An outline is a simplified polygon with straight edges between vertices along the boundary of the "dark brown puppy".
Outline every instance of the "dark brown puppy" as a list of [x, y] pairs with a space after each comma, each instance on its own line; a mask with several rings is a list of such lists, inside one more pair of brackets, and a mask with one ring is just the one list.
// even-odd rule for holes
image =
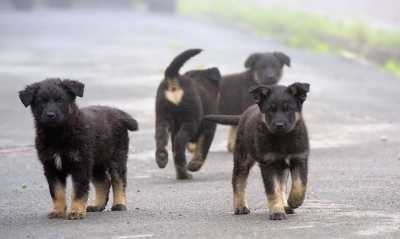
[[[163, 168], [167, 165], [168, 159], [168, 153], [166, 148], [169, 135], [171, 136], [172, 147], [177, 176], [177, 179], [189, 179], [193, 177], [186, 170], [198, 171], [202, 166], [206, 158], [215, 133], [216, 124], [209, 122], [202, 123], [203, 115], [216, 113], [216, 104], [219, 85], [221, 78], [220, 72], [217, 68], [213, 68], [205, 70], [190, 71], [183, 75], [179, 75], [179, 70], [187, 60], [201, 52], [199, 49], [192, 49], [184, 52], [177, 56], [168, 67], [165, 72], [165, 77], [159, 86], [156, 99], [156, 161], [159, 167]], [[195, 143], [196, 147], [193, 158], [187, 166], [186, 163], [185, 148], [190, 143]]]
[[[231, 115], [241, 115], [250, 105], [255, 104], [248, 92], [249, 89], [257, 85], [274, 85], [278, 83], [282, 77], [284, 65], [290, 66], [291, 62], [290, 58], [285, 54], [281, 52], [271, 52], [267, 53], [255, 53], [249, 56], [245, 62], [246, 72], [224, 76], [220, 88], [220, 95], [218, 101], [218, 111], [220, 114]], [[230, 130], [228, 140], [228, 151], [233, 153], [236, 136], [236, 127], [232, 126]]]
[[[305, 196], [307, 181], [309, 146], [309, 140], [305, 124], [302, 117], [302, 107], [309, 89], [309, 85], [305, 83], [294, 83], [288, 87], [280, 86], [260, 86], [251, 90], [251, 94], [258, 105], [251, 106], [240, 116], [228, 116], [214, 115], [206, 116], [205, 120], [231, 125], [238, 125], [238, 130], [236, 146], [234, 153], [234, 165], [232, 182], [234, 195], [234, 202], [235, 214], [246, 214], [250, 212], [246, 201], [245, 190], [250, 169], [257, 161], [261, 169], [271, 215], [270, 220], [281, 220], [286, 218], [286, 213], [293, 213], [293, 209], [298, 208], [303, 202]], [[289, 171], [292, 179], [292, 187], [287, 201], [285, 195]]]
[[[77, 81], [54, 79], [49, 79], [27, 86], [25, 90], [19, 92], [19, 96], [22, 102], [26, 107], [30, 106], [34, 118], [36, 130], [36, 147], [39, 159], [43, 165], [45, 175], [49, 185], [50, 192], [53, 202], [53, 211], [49, 214], [49, 218], [61, 218], [65, 216], [66, 210], [66, 179], [68, 175], [72, 175], [73, 189], [71, 211], [68, 216], [69, 219], [79, 219], [85, 217], [86, 211], [100, 211], [104, 210], [108, 201], [109, 191], [112, 184], [114, 198], [112, 210], [117, 211], [126, 210], [126, 199], [125, 195], [127, 170], [126, 166], [129, 143], [128, 130], [134, 131], [138, 130], [138, 124], [131, 116], [124, 112], [114, 108], [97, 106], [79, 109], [75, 102], [76, 97], [83, 97], [84, 85]], [[96, 200], [95, 205], [86, 208], [90, 179], [96, 190]]]

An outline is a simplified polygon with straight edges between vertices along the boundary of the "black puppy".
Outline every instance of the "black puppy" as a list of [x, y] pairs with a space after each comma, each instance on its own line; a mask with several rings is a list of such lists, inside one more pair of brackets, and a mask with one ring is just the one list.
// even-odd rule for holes
[[[246, 72], [224, 76], [220, 88], [220, 94], [218, 102], [218, 111], [220, 114], [233, 115], [241, 115], [248, 107], [254, 103], [251, 97], [248, 93], [248, 90], [256, 85], [274, 85], [278, 83], [282, 77], [284, 65], [290, 66], [291, 62], [290, 58], [282, 52], [272, 52], [268, 53], [255, 53], [249, 56], [245, 62]], [[233, 153], [236, 137], [236, 127], [231, 127], [228, 139], [228, 151]]]
[[[79, 219], [85, 217], [86, 211], [102, 211], [106, 207], [111, 184], [114, 197], [112, 210], [117, 211], [126, 210], [126, 199], [125, 195], [127, 166], [126, 167], [129, 144], [128, 130], [135, 132], [138, 128], [138, 123], [128, 114], [115, 108], [96, 106], [79, 109], [75, 102], [76, 97], [83, 97], [84, 84], [70, 80], [48, 79], [28, 86], [18, 94], [22, 102], [26, 107], [30, 106], [34, 118], [36, 130], [36, 147], [39, 159], [43, 165], [45, 175], [48, 182], [54, 209], [48, 216], [52, 218], [61, 218], [65, 216], [66, 210], [66, 179], [68, 175], [72, 175], [73, 187], [71, 210], [68, 216], [69, 219]], [[86, 208], [90, 179], [96, 190], [96, 200], [95, 205]]]
[[[209, 114], [216, 113], [216, 104], [219, 85], [221, 78], [219, 70], [215, 68], [191, 71], [183, 75], [179, 75], [179, 70], [187, 60], [201, 52], [199, 49], [190, 49], [177, 56], [168, 67], [165, 72], [165, 78], [160, 84], [157, 92], [156, 103], [156, 132], [155, 136], [156, 142], [156, 161], [159, 167], [163, 168], [167, 165], [168, 159], [168, 153], [166, 147], [170, 133], [177, 176], [177, 179], [191, 179], [192, 177], [186, 170], [198, 171], [202, 166], [206, 158], [216, 130], [216, 124], [209, 122], [201, 123], [204, 115]], [[186, 163], [185, 148], [190, 143], [196, 143], [193, 158], [187, 166]]]
[[[230, 116], [212, 115], [206, 116], [205, 120], [231, 125], [238, 125], [238, 130], [236, 146], [234, 153], [234, 165], [232, 182], [234, 195], [234, 202], [235, 214], [249, 214], [249, 210], [245, 195], [245, 190], [250, 169], [257, 161], [261, 169], [271, 215], [270, 220], [281, 220], [286, 218], [286, 213], [294, 213], [293, 209], [297, 208], [303, 203], [305, 196], [307, 181], [309, 146], [309, 140], [305, 124], [302, 117], [302, 107], [309, 89], [309, 84], [303, 83], [294, 83], [288, 87], [280, 86], [258, 86], [251, 90], [251, 94], [258, 105], [251, 106], [240, 116]], [[287, 201], [285, 194], [289, 170], [292, 178], [292, 188]]]

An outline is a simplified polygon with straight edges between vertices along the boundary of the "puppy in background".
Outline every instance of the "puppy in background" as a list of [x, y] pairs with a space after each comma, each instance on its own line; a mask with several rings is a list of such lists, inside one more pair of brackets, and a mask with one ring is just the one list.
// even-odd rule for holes
[[[77, 81], [56, 79], [49, 79], [29, 85], [23, 90], [19, 92], [19, 97], [26, 108], [30, 105], [36, 129], [36, 149], [44, 170], [53, 203], [53, 210], [47, 217], [52, 218], [63, 218], [66, 214], [66, 179], [68, 175], [72, 175], [73, 191], [71, 209], [67, 219], [80, 219], [85, 217], [86, 211], [93, 212], [103, 211], [108, 201], [110, 188], [112, 186], [114, 199], [112, 209], [114, 211], [122, 211], [127, 209], [125, 192], [126, 188], [127, 158], [129, 147], [128, 130], [133, 131], [138, 130], [138, 123], [128, 114], [115, 108], [95, 106], [79, 109], [75, 101], [77, 97], [83, 97], [84, 89], [84, 84]], [[86, 207], [90, 180], [96, 189], [96, 201], [94, 205]]]
[[[168, 162], [168, 152], [166, 147], [168, 143], [169, 135], [171, 138], [173, 155], [176, 171], [176, 175], [177, 179], [190, 179], [193, 177], [186, 170], [194, 172], [199, 170], [204, 163], [214, 136], [216, 128], [216, 124], [211, 122], [202, 122], [203, 115], [217, 113], [217, 98], [221, 76], [217, 68], [189, 71], [183, 75], [179, 74], [179, 71], [186, 61], [192, 57], [200, 53], [201, 49], [189, 49], [176, 57], [167, 68], [165, 72], [165, 76], [158, 89], [156, 99], [156, 163], [161, 168], [165, 168]], [[186, 148], [190, 143], [195, 144], [192, 160], [187, 165], [185, 153]]]
[[[283, 73], [283, 67], [286, 66], [290, 67], [291, 63], [290, 57], [281, 52], [268, 52], [266, 53], [255, 53], [250, 55], [245, 62], [246, 71], [242, 73], [223, 76], [220, 88], [220, 93], [218, 101], [218, 111], [220, 114], [231, 115], [241, 115], [250, 105], [255, 104], [248, 92], [249, 89], [257, 85], [276, 85], [280, 80]], [[232, 126], [230, 129], [228, 139], [228, 145], [227, 147], [229, 152], [233, 152], [235, 144], [236, 134], [236, 127]]]
[[[249, 107], [241, 116], [213, 115], [206, 116], [204, 120], [230, 125], [238, 125], [238, 131], [234, 156], [234, 163], [232, 183], [234, 195], [234, 214], [246, 214], [250, 213], [247, 203], [245, 191], [250, 170], [257, 161], [261, 170], [268, 201], [271, 220], [281, 220], [286, 218], [286, 214], [294, 213], [294, 209], [299, 207], [304, 202], [307, 183], [309, 147], [309, 141], [306, 127], [302, 115], [303, 104], [309, 91], [309, 83], [295, 83], [287, 87], [283, 86], [258, 86], [249, 91], [257, 104]], [[286, 199], [287, 178], [290, 173], [292, 181], [290, 196]]]

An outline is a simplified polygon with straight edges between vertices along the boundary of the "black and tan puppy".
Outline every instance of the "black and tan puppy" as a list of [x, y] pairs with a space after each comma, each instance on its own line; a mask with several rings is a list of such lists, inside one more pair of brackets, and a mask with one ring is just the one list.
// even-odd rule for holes
[[[66, 213], [66, 179], [68, 175], [72, 175], [73, 190], [71, 209], [68, 219], [79, 219], [84, 217], [87, 211], [103, 211], [108, 201], [109, 191], [112, 184], [114, 200], [112, 210], [117, 211], [126, 210], [126, 200], [125, 191], [126, 187], [127, 157], [129, 146], [128, 130], [135, 132], [138, 128], [138, 124], [130, 115], [115, 108], [96, 106], [79, 109], [75, 102], [76, 97], [83, 97], [84, 84], [70, 80], [48, 79], [28, 86], [18, 94], [22, 102], [26, 107], [30, 106], [34, 119], [36, 130], [36, 147], [39, 158], [43, 166], [53, 202], [53, 211], [49, 214], [49, 218], [63, 218]], [[96, 192], [96, 201], [94, 205], [86, 208], [90, 180], [94, 185]]]
[[[187, 60], [201, 52], [199, 49], [190, 49], [177, 56], [168, 67], [165, 72], [165, 77], [159, 86], [156, 99], [156, 161], [159, 167], [163, 168], [167, 165], [168, 159], [167, 145], [169, 134], [171, 137], [172, 147], [175, 166], [176, 167], [177, 179], [191, 179], [192, 177], [186, 170], [198, 171], [202, 166], [206, 158], [216, 130], [216, 124], [209, 122], [202, 123], [203, 115], [216, 113], [216, 107], [217, 97], [221, 75], [217, 68], [202, 70], [189, 71], [183, 75], [179, 75], [179, 70]], [[195, 143], [196, 145], [192, 159], [187, 166], [185, 152], [186, 146], [190, 143]]]
[[[231, 115], [241, 115], [250, 105], [255, 104], [248, 92], [249, 89], [257, 85], [274, 85], [278, 83], [282, 77], [284, 65], [290, 66], [291, 62], [290, 58], [285, 54], [281, 52], [270, 52], [266, 53], [255, 53], [249, 56], [245, 63], [246, 72], [224, 76], [220, 88], [220, 94], [218, 102], [218, 111], [220, 114]], [[236, 136], [236, 127], [232, 126], [229, 133], [228, 142], [228, 151], [233, 153]]]
[[[307, 181], [309, 146], [309, 140], [305, 124], [302, 117], [302, 107], [309, 89], [309, 84], [303, 83], [294, 83], [288, 87], [280, 86], [260, 86], [251, 90], [251, 94], [258, 105], [251, 106], [240, 116], [232, 116], [210, 115], [205, 117], [206, 120], [230, 125], [238, 125], [238, 130], [236, 146], [234, 153], [234, 165], [232, 182], [234, 195], [234, 202], [235, 214], [246, 214], [250, 212], [247, 204], [245, 190], [250, 169], [257, 162], [261, 170], [267, 196], [271, 220], [281, 220], [286, 218], [286, 213], [291, 213], [302, 204], [305, 196]], [[286, 201], [285, 192], [289, 173], [291, 173], [292, 185], [289, 197]]]

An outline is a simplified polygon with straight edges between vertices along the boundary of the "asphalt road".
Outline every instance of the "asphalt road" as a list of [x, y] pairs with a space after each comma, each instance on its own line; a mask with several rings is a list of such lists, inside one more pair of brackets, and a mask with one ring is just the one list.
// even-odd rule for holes
[[[114, 12], [38, 12], [20, 14], [0, 12], [0, 238], [239, 238], [400, 238], [400, 126], [399, 122], [400, 80], [375, 66], [328, 55], [319, 55], [288, 49], [245, 30], [216, 25], [210, 22], [176, 17], [141, 15], [126, 11]], [[311, 92], [303, 111], [310, 133], [312, 150], [310, 162], [309, 187], [305, 204], [285, 221], [269, 221], [265, 197], [259, 170], [255, 167], [250, 176], [248, 192], [251, 215], [234, 217], [232, 207], [232, 190], [230, 184], [233, 157], [225, 151], [227, 128], [220, 127], [207, 162], [202, 170], [194, 175], [194, 181], [177, 183], [172, 163], [164, 170], [158, 170], [154, 160], [154, 96], [164, 68], [177, 53], [189, 47], [200, 47], [206, 50], [201, 55], [193, 59], [184, 69], [218, 66], [224, 74], [242, 70], [245, 57], [253, 51], [282, 50], [292, 57], [293, 68], [287, 69], [282, 83], [287, 84], [297, 81], [310, 82]], [[123, 213], [107, 211], [103, 213], [89, 213], [86, 219], [77, 221], [47, 219], [46, 215], [52, 207], [46, 181], [32, 145], [34, 133], [30, 112], [19, 101], [16, 93], [27, 84], [47, 77], [65, 77], [82, 80], [86, 85], [86, 96], [78, 101], [79, 105], [99, 104], [116, 106], [134, 115], [140, 122], [140, 132], [131, 134], [131, 148], [128, 166], [128, 211]]]

